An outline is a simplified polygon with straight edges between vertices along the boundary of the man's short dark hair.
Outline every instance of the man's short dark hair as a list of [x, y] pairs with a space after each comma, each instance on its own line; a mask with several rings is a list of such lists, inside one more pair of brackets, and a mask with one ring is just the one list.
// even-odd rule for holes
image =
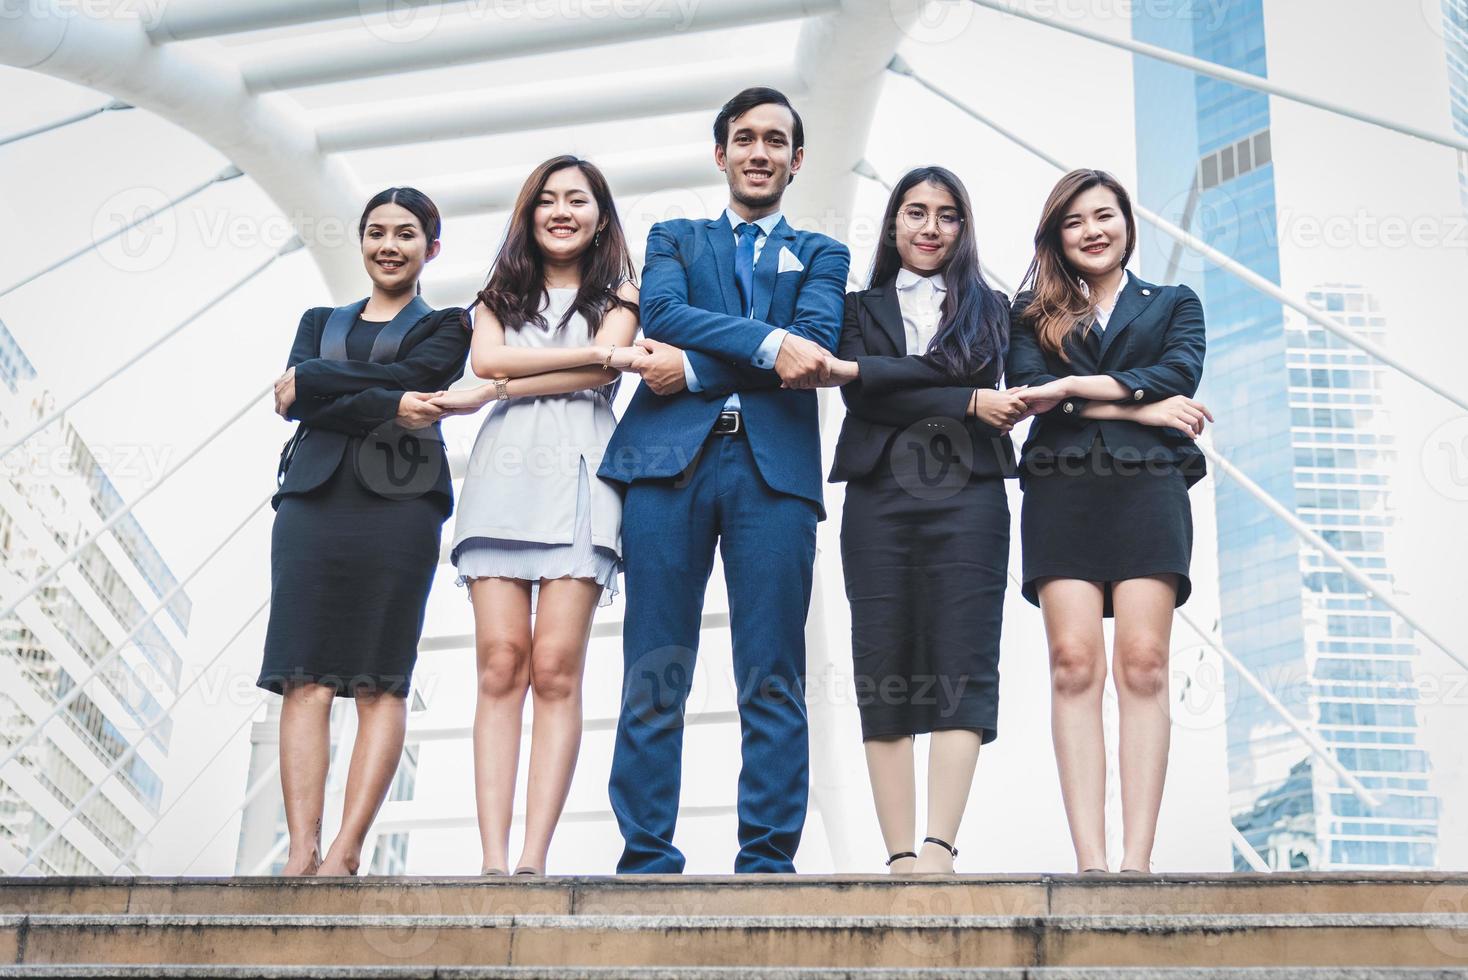
[[713, 132], [717, 145], [727, 148], [730, 122], [759, 105], [774, 104], [788, 108], [793, 118], [792, 153], [802, 148], [804, 143], [803, 122], [799, 114], [786, 96], [778, 90], [766, 87], [751, 87], [740, 92], [723, 105], [714, 122]]

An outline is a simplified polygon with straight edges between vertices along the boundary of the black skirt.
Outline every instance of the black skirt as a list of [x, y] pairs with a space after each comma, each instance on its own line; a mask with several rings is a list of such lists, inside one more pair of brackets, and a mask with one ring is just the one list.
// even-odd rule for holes
[[1192, 590], [1189, 574], [1193, 534], [1187, 475], [1174, 464], [1157, 460], [1123, 461], [1110, 456], [1098, 437], [1088, 455], [1025, 461], [1021, 530], [1024, 598], [1038, 607], [1037, 581], [1051, 577], [1091, 581], [1104, 585], [1103, 617], [1113, 617], [1112, 585], [1119, 580], [1171, 573], [1179, 576], [1175, 607], [1186, 602]]
[[356, 445], [353, 440], [334, 476], [310, 493], [282, 497], [273, 525], [271, 607], [262, 668], [256, 685], [280, 694], [291, 683], [307, 681], [328, 685], [341, 697], [367, 692], [405, 695], [409, 692], [429, 592], [438, 563], [441, 528], [447, 514], [441, 500], [433, 494], [394, 502], [363, 489], [350, 463]]
[[1002, 478], [971, 478], [967, 484], [945, 495], [916, 493], [895, 478], [888, 467], [881, 467], [872, 478], [848, 484], [841, 527], [841, 547], [847, 596], [851, 606], [854, 682], [864, 739], [913, 735], [947, 729], [980, 730], [983, 743], [997, 737], [1000, 636], [1008, 566], [1010, 516]]

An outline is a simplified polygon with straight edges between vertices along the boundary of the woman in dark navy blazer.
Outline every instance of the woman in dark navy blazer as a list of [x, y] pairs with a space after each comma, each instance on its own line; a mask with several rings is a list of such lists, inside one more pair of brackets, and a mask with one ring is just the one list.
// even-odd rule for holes
[[[417, 294], [420, 272], [440, 250], [439, 212], [428, 198], [412, 188], [391, 188], [371, 199], [359, 223], [362, 254], [373, 287], [369, 298], [338, 309], [309, 309], [300, 322], [286, 371], [276, 383], [276, 412], [302, 423], [283, 453], [272, 540], [271, 610], [259, 686], [284, 696], [280, 719], [281, 775], [290, 845], [285, 874], [355, 874], [366, 834], [390, 786], [403, 750], [408, 694], [426, 603], [438, 561], [441, 526], [453, 508], [450, 472], [438, 423], [445, 411], [429, 402], [462, 374], [470, 339], [463, 309], [432, 310]], [[329, 716], [334, 697], [354, 697], [359, 721], [339, 833], [322, 860], [319, 840], [329, 753]]]
[[[954, 846], [981, 744], [996, 738], [1000, 631], [1009, 553], [1009, 513], [1003, 478], [1015, 475], [1010, 430], [1026, 409], [1015, 393], [997, 390], [1009, 334], [1008, 300], [985, 283], [980, 271], [969, 197], [956, 175], [941, 167], [923, 167], [906, 174], [890, 194], [868, 289], [848, 294], [838, 356], [828, 361], [833, 384], [841, 384], [847, 411], [829, 480], [848, 482], [840, 537], [846, 588], [851, 607], [855, 683], [865, 749], [878, 817], [893, 874], [952, 872]], [[928, 773], [927, 834], [920, 853], [915, 851], [914, 735], [931, 733]]]
[[1127, 191], [1108, 173], [1081, 169], [1063, 177], [1046, 202], [1035, 238], [1036, 254], [1015, 302], [1007, 378], [1036, 416], [1021, 454], [1023, 595], [1043, 611], [1052, 673], [1052, 729], [1064, 801], [1079, 870], [1108, 870], [1104, 821], [1106, 761], [1102, 727], [1102, 697], [1106, 668], [1102, 618], [1115, 619], [1113, 658], [1120, 724], [1119, 750], [1123, 820], [1122, 871], [1149, 871], [1169, 749], [1168, 661], [1173, 610], [1188, 598], [1192, 529], [1188, 490], [1204, 473], [1204, 459], [1194, 442], [1212, 416], [1193, 398], [1201, 378], [1206, 344], [1202, 306], [1189, 286], [1152, 286], [1125, 271], [1136, 244], [1135, 223]]

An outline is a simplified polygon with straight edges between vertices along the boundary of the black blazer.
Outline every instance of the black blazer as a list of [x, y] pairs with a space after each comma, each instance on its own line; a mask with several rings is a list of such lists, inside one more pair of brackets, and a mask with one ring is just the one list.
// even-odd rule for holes
[[940, 419], [955, 420], [967, 429], [973, 449], [972, 470], [977, 476], [1015, 476], [1014, 450], [1010, 437], [966, 413], [974, 388], [997, 388], [1002, 367], [997, 358], [960, 384], [925, 355], [907, 356], [905, 332], [895, 284], [889, 283], [846, 294], [838, 357], [860, 363], [860, 378], [840, 388], [848, 411], [837, 443], [829, 482], [860, 480], [889, 463], [895, 435], [918, 423], [927, 423], [931, 438], [945, 431]]
[[[303, 314], [286, 367], [295, 367], [296, 398], [287, 417], [300, 421], [284, 480], [271, 502], [277, 508], [283, 495], [307, 493], [329, 480], [343, 462], [344, 451], [353, 437], [366, 437], [396, 418], [399, 402], [406, 391], [443, 391], [463, 374], [470, 341], [467, 313], [458, 307], [438, 310], [422, 318], [405, 334], [394, 361], [379, 364], [363, 360], [331, 360], [320, 357], [321, 336], [332, 308], [314, 308]], [[449, 513], [453, 505], [451, 473], [439, 423], [407, 434], [410, 440], [391, 439], [384, 443], [398, 453], [411, 452], [428, 456], [425, 473], [434, 473], [432, 484], [413, 493], [385, 493], [378, 480], [364, 480], [354, 460], [354, 471], [363, 487], [388, 499], [425, 494], [440, 495]], [[398, 455], [399, 468], [405, 473], [414, 462]]]
[[[1132, 276], [1117, 300], [1107, 328], [1099, 338], [1093, 328], [1070, 333], [1064, 343], [1070, 362], [1040, 347], [1032, 324], [1022, 314], [1034, 294], [1028, 291], [1016, 297], [1011, 314], [1012, 329], [1007, 364], [1008, 384], [1037, 386], [1064, 376], [1108, 375], [1132, 392], [1126, 404], [1147, 404], [1178, 395], [1194, 396], [1201, 381], [1206, 347], [1203, 310], [1196, 293], [1186, 285], [1159, 287]], [[1117, 460], [1159, 460], [1177, 464], [1190, 486], [1205, 474], [1205, 460], [1193, 440], [1180, 431], [1123, 420], [1094, 420], [1080, 416], [1088, 400], [1072, 397], [1034, 419], [1021, 453], [1021, 472], [1049, 457], [1086, 454], [1099, 434], [1106, 451]]]

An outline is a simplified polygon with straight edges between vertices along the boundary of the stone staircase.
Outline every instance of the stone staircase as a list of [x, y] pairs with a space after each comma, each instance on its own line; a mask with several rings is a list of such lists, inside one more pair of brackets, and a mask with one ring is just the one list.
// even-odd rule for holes
[[314, 879], [12, 878], [0, 884], [0, 977], [206, 977], [586, 978], [732, 977], [1073, 978], [1387, 978], [1468, 977], [1468, 875], [1142, 875], [962, 876], [896, 881], [884, 876], [796, 876], [577, 878], [396, 878]]

